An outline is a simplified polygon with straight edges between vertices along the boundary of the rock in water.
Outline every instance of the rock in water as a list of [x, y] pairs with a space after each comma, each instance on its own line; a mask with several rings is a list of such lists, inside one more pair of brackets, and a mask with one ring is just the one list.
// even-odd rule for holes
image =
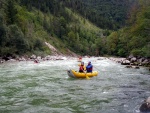
[[143, 112], [145, 112], [148, 113], [146, 112], [150, 113], [150, 97], [148, 97], [140, 107], [140, 111]]

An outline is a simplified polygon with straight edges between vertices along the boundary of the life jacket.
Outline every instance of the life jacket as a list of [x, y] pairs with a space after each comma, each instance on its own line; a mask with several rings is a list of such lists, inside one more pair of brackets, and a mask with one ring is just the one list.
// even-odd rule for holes
[[86, 67], [87, 72], [92, 72], [93, 66], [91, 64]]
[[82, 67], [81, 65], [79, 70], [82, 70], [83, 72], [84, 69], [83, 65]]
[[81, 65], [82, 67], [83, 65], [83, 69], [86, 70], [86, 67], [84, 65], [78, 64], [80, 70]]
[[86, 70], [85, 66], [83, 65], [81, 65], [79, 69], [79, 71], [83, 71]]

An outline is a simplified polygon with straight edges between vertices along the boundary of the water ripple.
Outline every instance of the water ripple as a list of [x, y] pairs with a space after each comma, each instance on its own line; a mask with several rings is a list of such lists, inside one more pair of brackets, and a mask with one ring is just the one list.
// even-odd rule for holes
[[99, 75], [88, 80], [84, 79], [77, 79], [69, 78], [66, 71], [68, 69], [73, 69], [78, 70], [78, 63], [76, 60], [72, 60], [50, 61], [45, 61], [38, 64], [31, 62], [21, 62], [7, 63], [0, 65], [0, 112], [3, 113], [139, 113], [139, 106], [146, 97], [150, 95], [149, 87], [150, 85], [150, 75], [149, 71], [144, 68], [140, 68], [139, 70], [133, 69], [128, 69], [121, 65], [111, 61], [107, 59], [100, 60], [96, 60], [96, 58], [85, 58], [84, 61], [86, 65], [88, 61], [91, 61], [95, 67], [94, 70], [99, 71]]

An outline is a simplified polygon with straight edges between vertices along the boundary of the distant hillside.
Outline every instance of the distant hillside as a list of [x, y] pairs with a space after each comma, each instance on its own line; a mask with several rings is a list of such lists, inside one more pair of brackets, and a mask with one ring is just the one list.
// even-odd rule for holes
[[25, 54], [29, 54], [33, 53], [38, 55], [51, 54], [51, 52], [44, 42], [48, 42], [49, 43], [59, 50], [62, 54], [69, 54], [67, 49], [69, 49], [79, 54], [83, 54], [96, 55], [100, 54], [94, 50], [99, 46], [94, 42], [98, 42], [101, 36], [103, 36], [102, 30], [95, 26], [91, 23], [81, 16], [73, 12], [68, 8], [64, 6], [61, 2], [54, 0], [45, 0], [43, 3], [43, 0], [0, 0], [0, 21], [1, 19], [0, 28], [0, 55], [9, 55], [18, 54], [20, 55]]
[[127, 56], [131, 54], [138, 56], [150, 57], [149, 49], [150, 45], [149, 36], [150, 32], [149, 27], [150, 29], [150, 1], [148, 0], [0, 0], [0, 56], [19, 55], [29, 55], [34, 54], [42, 56], [55, 53], [45, 44], [46, 43], [57, 49], [57, 53], [69, 55], [73, 52], [77, 54], [84, 55], [91, 55], [95, 56], [104, 55]]
[[103, 29], [107, 29], [116, 30], [124, 26], [125, 26], [127, 18], [128, 18], [128, 14], [133, 5], [138, 1], [136, 0], [75, 0], [71, 1], [65, 0], [61, 0], [66, 2], [64, 3], [69, 7], [74, 9], [92, 22], [99, 27]]
[[128, 20], [128, 24], [123, 28], [115, 32], [111, 33], [112, 34], [107, 37], [107, 50], [108, 54], [118, 56], [126, 56], [131, 54], [138, 57], [144, 56], [142, 57], [149, 57], [150, 59], [150, 0], [139, 0], [139, 2], [134, 5], [133, 6], [131, 11], [130, 12], [130, 16]]

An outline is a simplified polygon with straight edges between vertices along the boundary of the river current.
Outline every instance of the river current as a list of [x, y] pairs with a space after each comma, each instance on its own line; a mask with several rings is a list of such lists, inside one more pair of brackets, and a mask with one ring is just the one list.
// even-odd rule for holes
[[99, 72], [98, 76], [90, 78], [90, 80], [84, 79], [79, 79], [69, 78], [67, 74], [67, 69], [73, 69], [78, 70], [78, 64], [77, 59], [60, 60], [52, 61], [43, 61], [37, 64], [31, 61], [17, 62], [10, 63], [8, 62], [0, 65], [0, 113], [140, 113], [139, 108], [143, 101], [145, 99], [150, 96], [150, 74], [149, 70], [141, 66], [140, 69], [127, 68], [126, 67], [108, 59], [102, 58], [101, 60], [97, 60], [97, 58], [84, 58], [83, 61], [87, 64], [90, 60], [94, 66], [94, 70]]

